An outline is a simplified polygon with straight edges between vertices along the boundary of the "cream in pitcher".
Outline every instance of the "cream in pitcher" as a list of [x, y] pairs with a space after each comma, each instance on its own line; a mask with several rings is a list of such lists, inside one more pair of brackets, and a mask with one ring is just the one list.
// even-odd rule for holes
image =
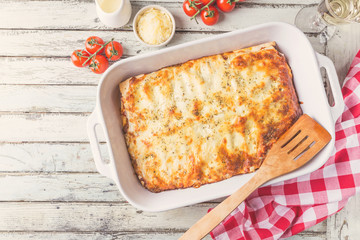
[[98, 0], [99, 5], [101, 9], [105, 12], [110, 13], [114, 12], [120, 7], [122, 0]]
[[120, 27], [128, 23], [129, 20], [131, 15], [131, 5], [129, 0], [95, 0], [97, 14], [102, 23], [110, 27]]

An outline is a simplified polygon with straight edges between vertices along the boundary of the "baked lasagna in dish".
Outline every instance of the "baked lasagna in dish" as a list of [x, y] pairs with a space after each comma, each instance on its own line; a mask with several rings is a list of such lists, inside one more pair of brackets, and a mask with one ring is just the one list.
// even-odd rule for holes
[[194, 187], [223, 180], [236, 175], [255, 171], [261, 164], [272, 145], [298, 118], [302, 113], [292, 81], [292, 74], [284, 56], [276, 48], [275, 42], [256, 46], [192, 60], [175, 66], [166, 67], [155, 72], [132, 77], [120, 83], [122, 124], [128, 150], [135, 172], [143, 186], [153, 192], [160, 192], [165, 190]]

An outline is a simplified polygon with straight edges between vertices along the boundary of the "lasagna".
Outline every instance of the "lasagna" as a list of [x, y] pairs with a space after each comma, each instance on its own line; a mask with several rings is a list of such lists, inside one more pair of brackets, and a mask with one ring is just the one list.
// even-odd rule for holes
[[223, 180], [239, 174], [252, 172], [259, 168], [267, 153], [274, 143], [298, 118], [302, 113], [292, 81], [292, 74], [284, 56], [277, 50], [275, 42], [274, 42], [192, 60], [175, 66], [166, 67], [154, 72], [132, 77], [120, 83], [122, 124], [128, 151], [136, 174], [142, 185], [152, 192], [160, 192], [165, 190], [194, 187]]

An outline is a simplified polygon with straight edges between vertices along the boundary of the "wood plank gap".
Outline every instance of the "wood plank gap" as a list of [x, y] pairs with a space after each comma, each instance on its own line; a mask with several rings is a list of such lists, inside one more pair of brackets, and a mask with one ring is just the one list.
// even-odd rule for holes
[[49, 170], [46, 170], [42, 171], [0, 171], [0, 178], [2, 175], [9, 176], [38, 176], [57, 175], [67, 175], [76, 174], [95, 175], [100, 174], [100, 173], [94, 170], [95, 171], [57, 171], [59, 170], [53, 171]]
[[[66, 28], [48, 29], [32, 28], [0, 28], [0, 31], [45, 31], [43, 32], [50, 31], [70, 31], [95, 32], [93, 31], [102, 32], [113, 32], [117, 34], [123, 32], [133, 32], [132, 30], [124, 29], [108, 30], [110, 29], [80, 29], [70, 28], [72, 29]], [[232, 31], [225, 31], [209, 29], [199, 30], [193, 29], [195, 30], [189, 29], [176, 29], [175, 35], [177, 33], [184, 33], [201, 34], [205, 34], [210, 33], [213, 35], [227, 33]], [[41, 56], [18, 56], [4, 55], [0, 55], [0, 57], [29, 57], [50, 58], [64, 58], [64, 56], [53, 56], [49, 57]], [[311, 36], [317, 36], [321, 33], [309, 32], [304, 32], [306, 35]]]
[[241, 2], [241, 4], [237, 4], [236, 7], [237, 8], [247, 7], [248, 8], [281, 8], [298, 7], [313, 7], [319, 5], [317, 4], [310, 4], [292, 3], [260, 3], [248, 2], [244, 1], [246, 2]]
[[[131, 29], [101, 29], [95, 28], [97, 29], [89, 28], [90, 29], [84, 28], [0, 28], [0, 31], [51, 31], [72, 31], [93, 32], [95, 31], [100, 32], [113, 32], [117, 34], [123, 32], [133, 32], [133, 30]], [[218, 34], [230, 32], [228, 31], [215, 30], [207, 29], [201, 30], [181, 29], [176, 29], [176, 33], [197, 33], [201, 34], [206, 33]]]
[[4, 201], [0, 200], [0, 204], [3, 203], [20, 203], [40, 204], [46, 203], [47, 204], [87, 204], [85, 205], [92, 204], [100, 204], [111, 205], [115, 204], [122, 205], [131, 205], [126, 201], [92, 201], [70, 201], [66, 200], [62, 201], [55, 200], [55, 201], [51, 200], [37, 201], [20, 200], [14, 201]]
[[306, 230], [306, 231], [298, 233], [297, 235], [302, 236], [315, 236], [319, 234], [326, 234], [326, 231], [312, 231]]
[[106, 28], [95, 28], [97, 29], [91, 28], [0, 28], [0, 31], [34, 31], [32, 30], [39, 31], [60, 31], [58, 30], [65, 31], [78, 31], [91, 32], [95, 31], [104, 32], [112, 32], [116, 33], [123, 32], [133, 32], [133, 30], [131, 29], [125, 29], [121, 28], [117, 29], [116, 28], [112, 29]]
[[[72, 31], [91, 32], [95, 32], [93, 31], [102, 32], [113, 32], [117, 34], [123, 32], [133, 32], [133, 30], [131, 29], [101, 29], [95, 28], [97, 29], [89, 28], [90, 29], [84, 28], [35, 28], [0, 28], [0, 31], [45, 31], [43, 32], [50, 31]], [[176, 29], [176, 33], [197, 33], [202, 34], [207, 33], [218, 34], [230, 32], [230, 31], [213, 30], [209, 29], [199, 30], [193, 29], [195, 30], [187, 29]]]
[[[15, 145], [32, 144], [36, 143], [34, 144], [42, 143], [50, 145], [65, 145], [76, 144], [80, 144], [89, 145], [89, 141], [28, 141], [14, 142], [10, 142], [0, 141], [0, 144], [10, 144]], [[107, 142], [103, 142], [101, 143], [105, 143]]]
[[321, 33], [311, 32], [304, 32], [305, 35], [309, 37], [318, 37], [320, 34]]
[[327, 56], [328, 56], [328, 40], [326, 40], [324, 44], [324, 55]]
[[65, 59], [71, 57], [69, 56], [37, 56], [33, 55], [29, 56], [24, 56], [8, 55], [0, 55], [0, 58], [23, 58], [27, 59], [25, 58], [31, 59], [35, 58], [40, 59]]
[[[319, 4], [313, 3], [314, 4], [298, 3], [271, 3], [263, 2], [265, 3], [257, 2], [250, 2], [244, 1], [246, 2], [240, 2], [242, 3], [236, 5], [236, 8], [247, 7], [254, 8], [259, 7], [264, 8], [268, 7], [269, 8], [275, 8], [284, 7], [282, 8], [291, 7], [296, 7], [311, 6], [316, 6]], [[171, 4], [174, 5], [179, 4], [181, 5], [183, 1], [165, 1], [160, 3], [162, 4], [160, 5], [167, 5]], [[150, 1], [136, 1], [131, 4], [135, 6], [138, 5], [148, 5]], [[93, 0], [85, 1], [79, 1], [79, 0], [76, 2], [88, 2], [92, 4]], [[39, 0], [32, 0], [37, 2]], [[61, 0], [57, 2], [62, 2]], [[24, 2], [28, 2], [30, 1], [26, 1]]]
[[[41, 204], [43, 203], [52, 204], [100, 204], [113, 205], [111, 204], [131, 205], [126, 200], [120, 201], [108, 200], [110, 201], [96, 201], [92, 200], [86, 201], [78, 201], [70, 200], [72, 201], [66, 200], [62, 201], [54, 200], [45, 200], [41, 201], [37, 200], [36, 201], [30, 200], [18, 200], [14, 201], [6, 200], [0, 200], [0, 204], [3, 203], [28, 203]], [[196, 206], [208, 206], [209, 208], [214, 208], [216, 204], [217, 205], [222, 201], [216, 201], [216, 199], [212, 201], [207, 201], [193, 205], [185, 206], [183, 208]], [[141, 212], [143, 211], [141, 210], [137, 210]], [[207, 205], [212, 205], [210, 206]]]
[[180, 229], [176, 229], [178, 228], [172, 229], [166, 229], [166, 230], [162, 228], [156, 229], [158, 228], [151, 228], [153, 229], [141, 230], [141, 229], [134, 231], [83, 231], [50, 231], [52, 230], [46, 231], [38, 231], [34, 230], [28, 231], [17, 230], [13, 231], [1, 231], [0, 229], [0, 234], [5, 233], [24, 233], [28, 234], [35, 233], [51, 233], [55, 234], [58, 233], [79, 234], [91, 234], [91, 233], [95, 234], [100, 233], [115, 234], [119, 235], [138, 234], [142, 234], [147, 233], [152, 234], [156, 233], [157, 234], [181, 233], [185, 232], [188, 228]]
[[[184, 29], [176, 29], [175, 35], [177, 33], [203, 34], [205, 35], [211, 32], [211, 36], [218, 34], [222, 34], [227, 33], [232, 31], [213, 30], [211, 29], [198, 30]], [[22, 31], [28, 31], [32, 30], [39, 31], [45, 31], [43, 32], [50, 31], [83, 31], [85, 32], [89, 30], [85, 29], [40, 29], [36, 28], [32, 29], [30, 28], [20, 29], [6, 29], [0, 28], [0, 31], [11, 31], [15, 30]], [[67, 57], [61, 56], [24, 56], [18, 55], [14, 56], [10, 55], [0, 55], [0, 57], [12, 57], [16, 58], [20, 57], [29, 58], [65, 58]], [[116, 34], [123, 32], [131, 32], [133, 31], [117, 30], [105, 30], [105, 29], [102, 31], [107, 32], [116, 32]], [[312, 32], [304, 32], [306, 35], [315, 37], [319, 35], [320, 35], [320, 33]], [[98, 29], [91, 29], [91, 31], [101, 31]], [[134, 55], [130, 55], [128, 56], [132, 56]]]
[[[80, 84], [78, 83], [74, 84], [70, 84], [58, 83], [50, 84], [48, 83], [44, 84], [38, 83], [40, 84], [14, 84], [4, 83], [0, 83], [0, 86], [58, 86], [75, 87], [91, 86], [95, 87], [99, 85], [97, 84], [91, 84], [93, 83], [87, 84]], [[6, 112], [5, 110], [4, 112]], [[33, 113], [32, 111], [31, 113]]]
[[[34, 114], [38, 114], [55, 115], [69, 115], [84, 116], [88, 116], [93, 112], [36, 112], [30, 111], [32, 112], [26, 111], [0, 111], [0, 115], [21, 115]], [[71, 86], [73, 85], [69, 85], [67, 86]]]
[[[30, 59], [34, 58], [41, 59], [69, 59], [70, 62], [70, 55], [68, 56], [36, 56], [35, 55], [31, 56], [13, 55], [0, 55], [0, 58], [26, 58]], [[136, 55], [127, 55], [123, 54], [121, 59], [124, 59], [128, 57], [134, 56]], [[110, 62], [113, 63], [115, 62]]]
[[[6, 200], [0, 200], [0, 204], [3, 203], [41, 203], [60, 204], [68, 203], [71, 204], [106, 204], [110, 205], [115, 204], [122, 204], [131, 205], [126, 200], [122, 201], [116, 201], [112, 200], [106, 201], [96, 201], [92, 200], [86, 201], [78, 201], [70, 200], [72, 201], [67, 200], [61, 201], [45, 200], [41, 201], [37, 200], [38, 201], [28, 200], [18, 200], [14, 201]], [[206, 205], [204, 206], [211, 205], [209, 208], [213, 208], [222, 201], [217, 201], [216, 199], [212, 201], [207, 201], [200, 203], [194, 204], [197, 205]], [[188, 206], [184, 206], [184, 208], [187, 207], [191, 207], [195, 205], [190, 205]], [[141, 211], [143, 210], [139, 210], [137, 211]]]
[[59, 175], [100, 175], [100, 173], [96, 171], [90, 171], [92, 172], [86, 171], [82, 172], [78, 171], [72, 171], [74, 172], [68, 171], [8, 171], [4, 172], [0, 172], [0, 177], [5, 175], [6, 176], [47, 176], [52, 175], [50, 176]]
[[[45, 203], [49, 205], [56, 204], [66, 205], [68, 204], [87, 205], [91, 204], [98, 205], [108, 205], [112, 206], [113, 205], [132, 206], [131, 204], [126, 201], [65, 201], [67, 200], [61, 201], [56, 200], [40, 201], [29, 201], [21, 200], [19, 201], [0, 201], [0, 205], [2, 203], [23, 204], [34, 204], [32, 205], [39, 204], [43, 204]], [[177, 209], [178, 210], [182, 208], [187, 208], [200, 207], [198, 208], [204, 207], [213, 208], [219, 202], [201, 202], [203, 203], [199, 203], [192, 205], [186, 206], [169, 210], [168, 211], [176, 210]], [[144, 212], [144, 211], [137, 209], [137, 212], [140, 213]], [[151, 212], [146, 212], [149, 213], [153, 213]]]
[[[33, 143], [40, 144], [88, 144], [91, 142], [87, 141], [0, 141], [0, 145], [3, 144], [35, 144]], [[102, 144], [106, 143], [107, 142], [101, 141], [98, 142]]]
[[[10, 55], [0, 55], [0, 58], [23, 58], [34, 59], [32, 58], [41, 59], [69, 59], [70, 62], [70, 55], [66, 56], [55, 56], [57, 55], [51, 56], [37, 56], [33, 55], [29, 56], [24, 56], [18, 55], [20, 56]], [[122, 59], [125, 59], [129, 57], [135, 56], [137, 55], [127, 55], [125, 53], [119, 61]], [[110, 62], [110, 65], [114, 63], [116, 62]], [[81, 48], [80, 46], [79, 49]], [[70, 53], [71, 55], [71, 52]]]

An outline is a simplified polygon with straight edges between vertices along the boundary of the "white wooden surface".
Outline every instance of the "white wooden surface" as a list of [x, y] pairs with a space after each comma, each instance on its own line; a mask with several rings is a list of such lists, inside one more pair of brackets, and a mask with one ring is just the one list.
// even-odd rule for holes
[[[148, 213], [137, 210], [127, 203], [118, 192], [113, 182], [97, 173], [91, 154], [85, 127], [86, 119], [94, 107], [96, 88], [99, 77], [87, 69], [78, 69], [73, 67], [69, 60], [69, 56], [74, 49], [83, 48], [84, 39], [91, 35], [96, 35], [106, 39], [113, 37], [122, 42], [124, 47], [124, 58], [155, 50], [141, 46], [135, 39], [131, 30], [131, 24], [119, 29], [111, 29], [103, 26], [96, 16], [93, 0], [70, 0], [66, 1], [54, 0], [0, 0], [0, 240], [30, 239], [93, 240], [128, 239], [176, 239], [211, 207], [215, 206], [217, 201], [210, 202], [160, 213]], [[319, 0], [248, 0], [236, 8], [234, 12], [221, 17], [220, 23], [212, 27], [205, 26], [188, 20], [182, 12], [180, 0], [155, 0], [149, 1], [131, 0], [133, 7], [133, 16], [140, 7], [151, 3], [165, 6], [174, 14], [177, 25], [177, 31], [171, 45], [274, 20], [292, 23], [297, 12], [303, 7], [309, 4], [317, 4]], [[306, 231], [290, 239], [358, 239], [360, 234], [358, 213], [360, 209], [360, 196], [352, 198], [344, 210]], [[316, 51], [326, 54], [334, 61], [341, 83], [352, 59], [360, 47], [360, 25], [347, 25], [340, 28], [336, 36], [326, 44], [319, 44], [317, 34], [307, 35]]]

